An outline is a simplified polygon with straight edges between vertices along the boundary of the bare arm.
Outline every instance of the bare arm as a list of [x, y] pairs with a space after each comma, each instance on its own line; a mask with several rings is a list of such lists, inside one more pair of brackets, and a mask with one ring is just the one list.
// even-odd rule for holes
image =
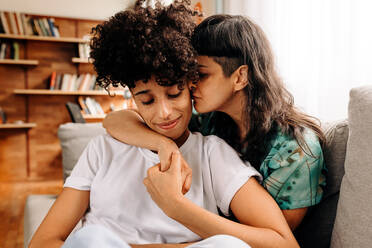
[[282, 210], [282, 212], [288, 224], [292, 231], [294, 231], [300, 224], [305, 216], [307, 212], [307, 207], [303, 208], [302, 208], [287, 210]]
[[57, 247], [61, 247], [68, 236], [81, 218], [83, 216], [89, 205], [89, 199], [90, 191], [83, 191], [70, 188], [64, 188], [62, 192], [57, 199], [51, 208], [41, 224], [35, 233], [29, 245], [30, 248], [41, 248], [46, 247], [50, 248]]
[[[177, 150], [177, 148], [173, 141], [164, 136], [153, 131], [147, 127], [138, 113], [133, 110], [122, 110], [118, 111], [112, 112], [104, 119], [103, 124], [109, 134], [115, 138], [125, 143], [146, 148], [151, 150], [158, 151], [161, 164], [161, 171], [164, 171], [168, 169], [170, 164], [170, 159], [172, 152]], [[307, 212], [307, 208], [300, 208], [302, 209], [284, 210], [282, 212], [292, 231], [295, 230], [301, 222]]]
[[143, 179], [148, 191], [152, 198], [163, 211], [171, 218], [179, 222], [204, 239], [219, 234], [228, 234], [239, 238], [253, 247], [299, 247], [278, 206], [274, 200], [262, 186], [253, 178], [249, 179], [234, 196], [230, 204], [230, 208], [241, 223], [234, 222], [208, 211], [193, 203], [181, 194], [181, 176], [180, 171], [181, 165], [184, 161], [180, 155], [173, 154], [171, 166], [169, 170], [162, 173], [156, 165], [148, 170], [148, 177]]
[[240, 222], [240, 223], [233, 222], [210, 212], [197, 206], [186, 198], [182, 198], [176, 205], [176, 211], [171, 211], [169, 216], [178, 221], [203, 238], [219, 234], [228, 234], [239, 238], [247, 243], [252, 247], [299, 247], [285, 220], [275, 202], [265, 190], [260, 186], [256, 180], [252, 178], [240, 189], [234, 197], [231, 203], [231, 209]]
[[103, 122], [103, 126], [110, 135], [116, 139], [127, 144], [141, 147], [158, 152], [159, 157], [161, 165], [161, 170], [164, 171], [168, 169], [170, 164], [170, 160], [172, 152], [179, 151], [177, 145], [170, 139], [150, 129], [144, 122], [140, 115], [134, 110], [119, 110], [121, 111], [110, 112], [106, 117]]
[[167, 142], [172, 141], [164, 136], [149, 129], [142, 119], [140, 115], [134, 110], [119, 110], [121, 111], [110, 112], [106, 117], [103, 122], [103, 126], [110, 135], [116, 139], [131, 145], [142, 147], [151, 150], [158, 151], [159, 148], [162, 142], [166, 141]]

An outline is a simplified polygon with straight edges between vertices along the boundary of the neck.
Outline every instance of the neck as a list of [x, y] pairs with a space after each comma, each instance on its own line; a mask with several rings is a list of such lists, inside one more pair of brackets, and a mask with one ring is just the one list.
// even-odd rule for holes
[[186, 141], [189, 136], [190, 132], [187, 128], [182, 135], [173, 141], [177, 144], [178, 147], [181, 147]]
[[239, 129], [240, 133], [240, 139], [244, 139], [247, 133], [247, 129], [248, 129], [244, 115], [245, 115], [242, 106], [245, 106], [245, 96], [243, 91], [242, 90], [233, 95], [232, 97], [219, 111], [223, 112], [229, 115], [234, 121], [237, 125]]

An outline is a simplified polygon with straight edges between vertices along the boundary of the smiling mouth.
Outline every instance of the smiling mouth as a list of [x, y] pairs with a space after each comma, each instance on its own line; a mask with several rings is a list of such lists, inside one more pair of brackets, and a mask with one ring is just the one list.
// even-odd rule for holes
[[181, 117], [178, 118], [172, 121], [164, 123], [158, 124], [156, 125], [162, 129], [166, 130], [174, 128], [178, 123], [181, 118]]

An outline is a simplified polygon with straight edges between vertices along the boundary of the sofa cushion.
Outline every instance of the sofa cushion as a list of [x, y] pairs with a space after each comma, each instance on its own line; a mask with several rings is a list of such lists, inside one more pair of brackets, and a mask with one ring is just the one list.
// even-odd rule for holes
[[46, 215], [56, 199], [57, 195], [29, 195], [27, 198], [24, 211], [24, 246], [27, 247], [34, 233]]
[[336, 214], [337, 204], [339, 197], [339, 191], [342, 178], [344, 174], [344, 164], [347, 140], [348, 140], [348, 120], [343, 120], [330, 123], [322, 123], [322, 129], [326, 138], [323, 150], [325, 163], [328, 171], [327, 172], [326, 184], [322, 201], [317, 205], [310, 208], [306, 216], [301, 224], [297, 229], [295, 233], [296, 237], [302, 248], [310, 247], [327, 248], [330, 246], [332, 231]]
[[60, 125], [58, 132], [58, 138], [59, 138], [62, 150], [62, 154], [63, 174], [64, 180], [70, 175], [71, 171], [77, 162], [79, 158], [89, 141], [94, 137], [101, 134], [105, 133], [105, 129], [103, 128], [101, 123], [68, 123]]
[[342, 180], [336, 218], [332, 238], [331, 247], [371, 247], [372, 243], [372, 186], [371, 182], [372, 176], [371, 169], [372, 171], [372, 85], [363, 87], [352, 89], [350, 93], [349, 110], [348, 114], [349, 118], [349, 129], [350, 131], [345, 161], [345, 174]]

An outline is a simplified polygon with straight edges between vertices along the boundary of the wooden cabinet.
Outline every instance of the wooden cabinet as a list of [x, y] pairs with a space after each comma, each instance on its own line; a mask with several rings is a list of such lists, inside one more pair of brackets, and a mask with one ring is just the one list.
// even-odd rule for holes
[[[17, 121], [24, 121], [24, 126], [9, 125], [0, 127], [0, 181], [47, 180], [62, 179], [62, 170], [61, 151], [57, 134], [57, 130], [60, 124], [71, 122], [65, 103], [69, 101], [76, 102], [79, 95], [92, 95], [101, 104], [104, 111], [108, 113], [111, 103], [118, 108], [122, 106], [124, 99], [120, 91], [114, 96], [108, 96], [106, 92], [75, 92], [49, 91], [49, 78], [52, 72], [79, 74], [86, 73], [94, 73], [93, 66], [78, 59], [78, 42], [87, 42], [81, 38], [90, 33], [90, 29], [102, 21], [98, 20], [86, 20], [57, 17], [53, 17], [60, 33], [60, 38], [35, 36], [0, 34], [0, 40], [18, 41], [19, 45], [19, 60], [0, 60], [0, 106], [7, 113], [8, 124]], [[101, 121], [102, 117], [96, 120]], [[91, 119], [88, 115], [86, 119]]]

